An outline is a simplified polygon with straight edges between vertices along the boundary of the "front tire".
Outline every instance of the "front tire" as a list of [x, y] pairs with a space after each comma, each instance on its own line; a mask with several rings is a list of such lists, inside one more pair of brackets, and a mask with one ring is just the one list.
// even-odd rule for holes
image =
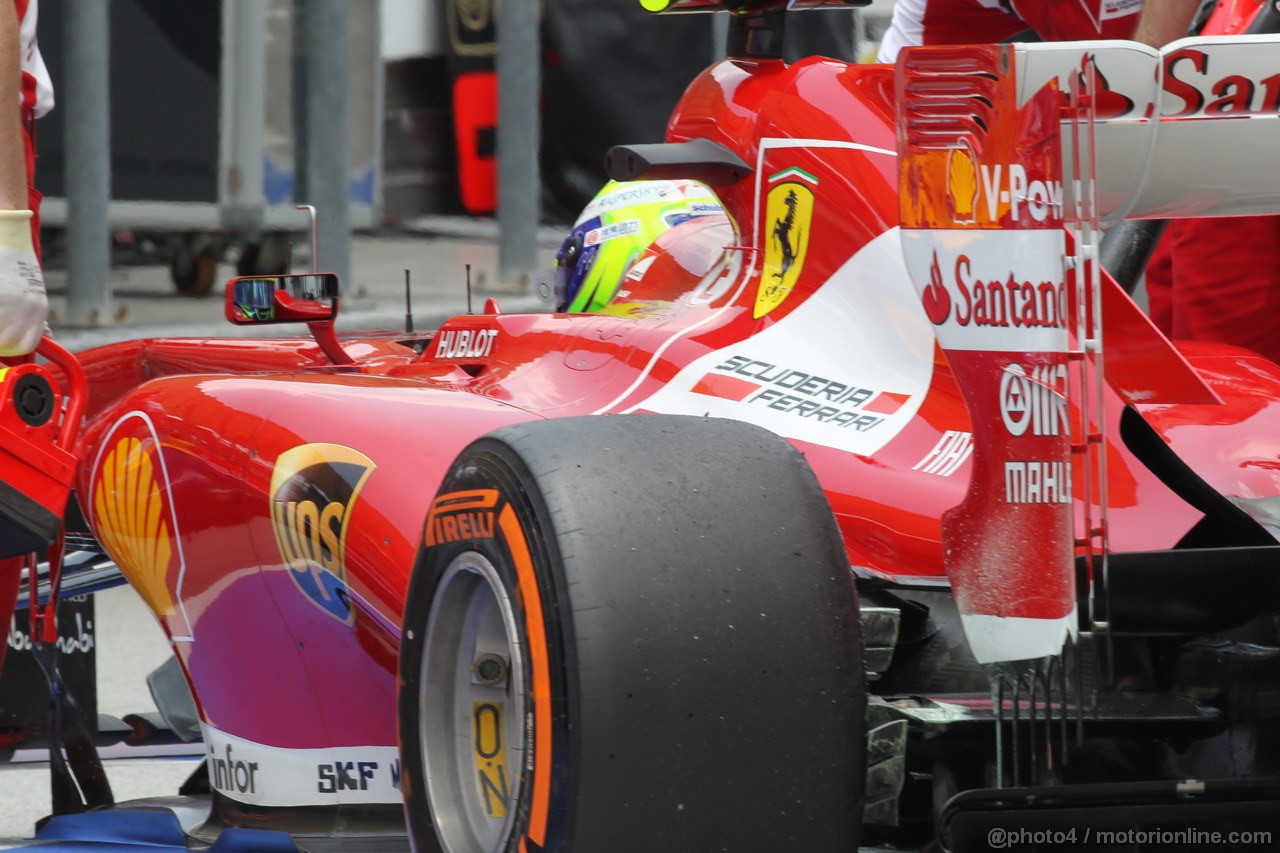
[[408, 823], [415, 850], [455, 853], [538, 850], [625, 853], [629, 851], [847, 851], [856, 849], [864, 783], [865, 696], [857, 601], [843, 546], [821, 489], [798, 453], [771, 433], [737, 422], [658, 416], [616, 416], [536, 422], [504, 428], [472, 444], [457, 459], [434, 502], [406, 601], [399, 704], [403, 783]]

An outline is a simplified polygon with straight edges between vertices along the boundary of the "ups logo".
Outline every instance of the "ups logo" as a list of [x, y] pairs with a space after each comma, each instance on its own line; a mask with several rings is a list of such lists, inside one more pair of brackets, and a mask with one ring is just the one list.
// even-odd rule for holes
[[345, 446], [330, 444], [308, 444], [293, 448], [280, 455], [274, 467], [270, 486], [271, 516], [275, 536], [283, 562], [300, 591], [314, 604], [335, 618], [349, 625], [354, 621], [347, 591], [345, 558], [347, 537], [352, 511], [362, 488], [376, 466], [366, 455]]

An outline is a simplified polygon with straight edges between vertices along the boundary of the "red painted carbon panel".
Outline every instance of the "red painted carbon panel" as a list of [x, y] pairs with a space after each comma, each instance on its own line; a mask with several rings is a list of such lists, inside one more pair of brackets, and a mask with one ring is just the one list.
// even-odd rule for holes
[[284, 377], [180, 377], [149, 382], [102, 416], [84, 442], [90, 462], [81, 474], [80, 493], [91, 496], [90, 519], [104, 544], [159, 617], [199, 689], [204, 720], [225, 732], [276, 746], [296, 748], [394, 743], [394, 675], [403, 598], [427, 509], [445, 469], [472, 438], [531, 415], [487, 399], [425, 387], [418, 383], [355, 375]]

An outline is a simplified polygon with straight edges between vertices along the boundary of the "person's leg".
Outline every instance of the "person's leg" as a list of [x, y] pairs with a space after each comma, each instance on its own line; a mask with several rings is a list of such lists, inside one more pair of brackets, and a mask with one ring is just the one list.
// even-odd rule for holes
[[32, 241], [37, 261], [42, 263], [42, 252], [40, 240], [40, 207], [42, 200], [42, 195], [35, 187], [35, 148], [32, 125], [28, 124], [24, 129], [23, 136], [26, 164], [28, 205], [32, 213], [31, 223], [32, 233]]
[[19, 557], [0, 560], [0, 673], [3, 672], [4, 659], [8, 648], [8, 638], [11, 627], [20, 584], [23, 558]]
[[1175, 224], [1173, 254], [1173, 311], [1172, 330], [1174, 338], [1231, 343], [1252, 349], [1280, 363], [1280, 216], [1253, 216], [1181, 221]]
[[1179, 223], [1172, 221], [1157, 244], [1145, 272], [1144, 280], [1148, 303], [1148, 315], [1155, 325], [1167, 336], [1172, 336], [1173, 320], [1173, 279], [1172, 258], [1173, 232]]

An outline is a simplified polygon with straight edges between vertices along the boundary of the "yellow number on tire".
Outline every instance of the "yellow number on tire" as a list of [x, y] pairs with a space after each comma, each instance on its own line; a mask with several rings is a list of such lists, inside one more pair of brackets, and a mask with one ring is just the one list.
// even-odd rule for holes
[[492, 819], [505, 819], [510, 799], [505, 754], [502, 741], [503, 731], [502, 718], [503, 712], [502, 703], [474, 702], [473, 707], [473, 755], [477, 772], [477, 782], [486, 813]]

